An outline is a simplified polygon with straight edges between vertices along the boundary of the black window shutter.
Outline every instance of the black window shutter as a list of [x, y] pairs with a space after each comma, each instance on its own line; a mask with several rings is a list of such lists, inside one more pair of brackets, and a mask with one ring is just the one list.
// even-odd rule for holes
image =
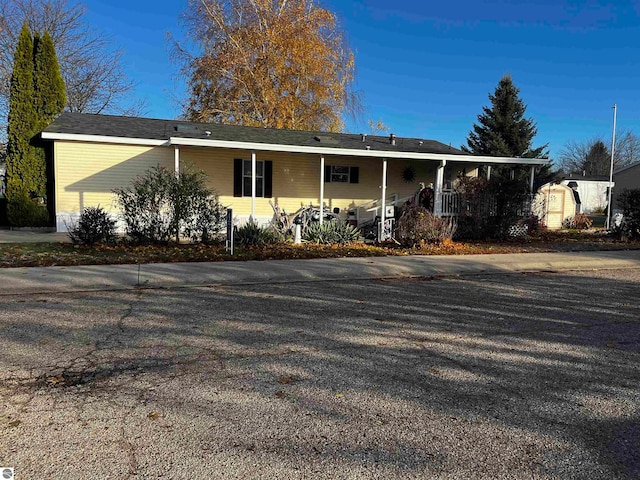
[[350, 167], [350, 183], [359, 183], [359, 167]]
[[324, 173], [324, 182], [326, 183], [330, 183], [331, 179], [331, 166], [325, 166]]
[[273, 180], [272, 182], [273, 172], [273, 161], [264, 161], [264, 198], [270, 198], [273, 196], [272, 192]]
[[243, 159], [234, 159], [234, 194], [233, 192], [234, 197], [242, 197], [243, 191]]

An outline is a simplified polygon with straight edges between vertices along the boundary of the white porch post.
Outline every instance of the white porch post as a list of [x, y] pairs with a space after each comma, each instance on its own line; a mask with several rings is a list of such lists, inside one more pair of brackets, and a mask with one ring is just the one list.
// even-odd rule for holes
[[179, 149], [178, 147], [174, 147], [174, 170], [176, 177], [179, 175], [180, 163], [180, 156]]
[[381, 213], [380, 217], [381, 221], [381, 232], [384, 232], [385, 221], [386, 211], [385, 206], [386, 208], [386, 200], [387, 178], [387, 161], [386, 157], [383, 161], [382, 184], [381, 186], [382, 190], [382, 194]]
[[535, 170], [535, 166], [531, 166], [529, 183], [530, 191], [531, 194], [534, 194], [534, 190]]
[[324, 155], [321, 155], [320, 160], [320, 225], [324, 224], [323, 223], [324, 211], [323, 212], [324, 198], [324, 194], [325, 172], [325, 159]]
[[434, 214], [437, 216], [442, 216], [442, 200], [443, 192], [444, 176], [444, 172], [446, 165], [446, 160], [442, 160], [440, 165], [438, 166], [436, 176], [436, 183], [434, 205]]
[[256, 156], [256, 152], [252, 150], [251, 157], [251, 180], [252, 184], [251, 193], [251, 215], [250, 220], [255, 220], [255, 212], [256, 190], [256, 173], [257, 167]]
[[489, 165], [487, 167], [487, 180], [490, 180], [491, 178], [491, 173], [492, 167], [493, 166]]

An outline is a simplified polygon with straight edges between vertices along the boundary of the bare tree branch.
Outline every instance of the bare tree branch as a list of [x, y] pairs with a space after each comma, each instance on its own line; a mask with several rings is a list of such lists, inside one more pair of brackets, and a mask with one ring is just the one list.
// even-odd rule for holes
[[[593, 138], [580, 142], [572, 140], [567, 142], [561, 151], [558, 157], [559, 168], [565, 173], [596, 174], [591, 171], [593, 168], [592, 155], [595, 146], [600, 143], [609, 148], [611, 140], [603, 137], [593, 137]], [[614, 156], [614, 170], [618, 169], [633, 163], [640, 161], [640, 138], [630, 130], [624, 130], [616, 136], [616, 140]], [[607, 174], [610, 168], [610, 150], [608, 150], [609, 160], [607, 164], [597, 169], [599, 174]], [[604, 160], [600, 163], [605, 163]]]
[[142, 103], [138, 102], [129, 103], [128, 97], [134, 86], [123, 71], [120, 63], [123, 52], [114, 48], [110, 39], [85, 22], [85, 8], [83, 4], [64, 0], [0, 0], [0, 84], [0, 118], [6, 119], [8, 91], [17, 37], [25, 20], [32, 32], [49, 32], [54, 42], [61, 70], [67, 89], [67, 110], [72, 112], [136, 114], [144, 108]]

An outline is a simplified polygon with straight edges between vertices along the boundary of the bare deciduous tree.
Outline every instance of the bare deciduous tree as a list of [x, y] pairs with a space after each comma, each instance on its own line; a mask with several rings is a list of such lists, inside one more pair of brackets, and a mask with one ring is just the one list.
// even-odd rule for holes
[[[558, 159], [558, 166], [564, 173], [597, 174], [608, 174], [610, 167], [610, 149], [607, 153], [609, 156], [609, 161], [606, 166], [596, 169], [599, 172], [592, 171], [592, 161], [594, 147], [598, 144], [609, 146], [611, 140], [603, 137], [593, 137], [593, 138], [580, 142], [572, 140], [567, 142], [560, 152]], [[626, 130], [617, 135], [616, 140], [614, 156], [614, 170], [636, 162], [640, 161], [640, 138], [630, 130]]]
[[25, 20], [32, 32], [48, 32], [52, 37], [56, 50], [67, 93], [67, 112], [139, 114], [143, 106], [142, 103], [127, 104], [127, 98], [134, 86], [122, 69], [120, 63], [123, 52], [113, 48], [111, 41], [104, 35], [86, 23], [84, 18], [85, 8], [83, 4], [64, 0], [0, 0], [0, 118], [6, 119], [9, 82], [16, 43], [22, 25]]
[[338, 131], [343, 128], [342, 114], [356, 112], [360, 104], [358, 97], [351, 89], [354, 76], [354, 55], [347, 46], [334, 14], [320, 7], [312, 0], [190, 0], [183, 18], [188, 34], [187, 40], [196, 54], [191, 54], [186, 46], [174, 42], [174, 57], [182, 63], [182, 72], [188, 80], [190, 96], [185, 106], [185, 116], [192, 120], [277, 128]]

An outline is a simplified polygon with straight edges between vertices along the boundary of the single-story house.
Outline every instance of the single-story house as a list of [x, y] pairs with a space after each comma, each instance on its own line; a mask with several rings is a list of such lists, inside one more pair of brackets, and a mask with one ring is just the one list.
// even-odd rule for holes
[[435, 214], [447, 215], [449, 189], [459, 175], [476, 175], [480, 166], [505, 165], [530, 167], [532, 186], [536, 167], [549, 162], [543, 159], [473, 156], [437, 141], [387, 136], [282, 130], [142, 118], [72, 113], [63, 113], [40, 134], [47, 148], [52, 172], [53, 195], [48, 198], [55, 214], [57, 231], [65, 231], [67, 223], [77, 217], [84, 207], [99, 205], [115, 215], [117, 211], [112, 190], [126, 185], [153, 166], [161, 165], [179, 172], [181, 165], [187, 163], [205, 172], [223, 204], [233, 209], [234, 215], [241, 223], [251, 217], [260, 222], [268, 222], [273, 214], [271, 202], [291, 213], [304, 204], [324, 205], [332, 211], [339, 209], [344, 219], [348, 211], [356, 211], [360, 220], [379, 215], [383, 220], [388, 211], [378, 206], [392, 204], [414, 194], [421, 182], [434, 184]]
[[620, 207], [617, 201], [617, 196], [625, 189], [640, 189], [640, 161], [639, 161], [614, 171], [613, 177], [615, 185], [612, 195], [612, 212], [614, 213], [621, 212]]
[[573, 189], [578, 195], [580, 209], [578, 213], [590, 214], [598, 211], [601, 213], [606, 210], [608, 200], [609, 176], [588, 176], [577, 174], [570, 174], [563, 179], [561, 183]]

